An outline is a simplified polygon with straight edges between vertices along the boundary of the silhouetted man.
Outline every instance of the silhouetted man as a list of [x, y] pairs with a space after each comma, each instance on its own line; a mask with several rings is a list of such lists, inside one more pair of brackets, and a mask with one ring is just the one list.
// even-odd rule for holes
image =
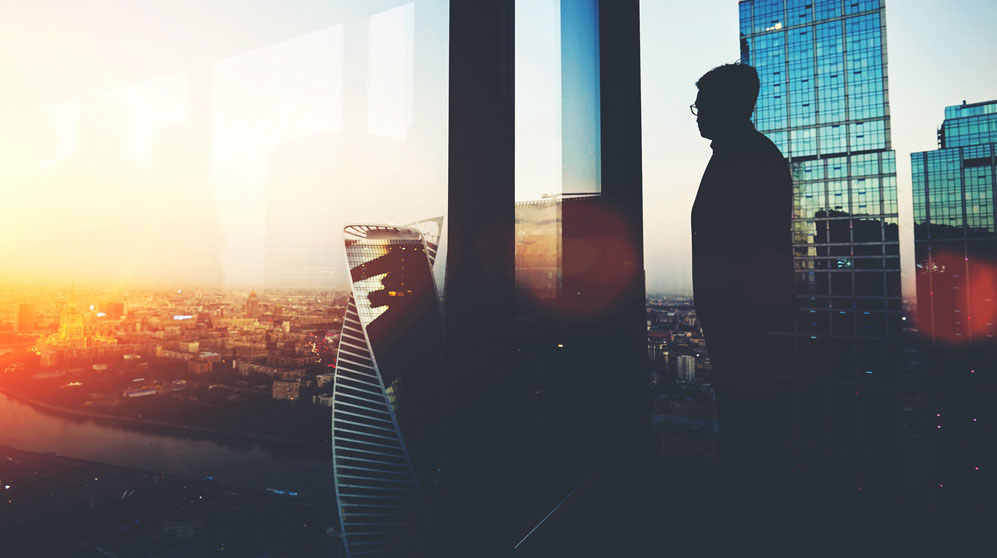
[[702, 136], [712, 140], [713, 155], [704, 174], [692, 212], [694, 296], [697, 314], [702, 324], [713, 369], [713, 383], [716, 390], [720, 432], [719, 457], [728, 482], [725, 494], [734, 503], [765, 498], [759, 485], [781, 480], [778, 440], [789, 419], [781, 410], [787, 401], [777, 396], [771, 376], [781, 361], [773, 351], [771, 331], [791, 331], [795, 295], [791, 237], [792, 181], [784, 156], [768, 138], [756, 131], [750, 119], [760, 89], [756, 69], [744, 64], [728, 64], [709, 71], [696, 84], [699, 90], [693, 110]]

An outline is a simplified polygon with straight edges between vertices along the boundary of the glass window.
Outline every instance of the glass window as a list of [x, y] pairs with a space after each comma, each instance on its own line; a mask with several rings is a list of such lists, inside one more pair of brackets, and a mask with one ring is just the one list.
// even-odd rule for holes
[[815, 19], [818, 20], [840, 17], [842, 12], [842, 5], [841, 0], [814, 0]]
[[845, 19], [845, 52], [847, 79], [847, 92], [849, 104], [849, 119], [853, 120], [883, 116], [885, 83], [883, 70], [882, 35], [879, 12]]
[[881, 0], [844, 0], [844, 13], [847, 15], [864, 12], [877, 9], [880, 7]]
[[792, 26], [804, 24], [812, 22], [813, 18], [813, 0], [787, 0], [786, 5], [787, 25]]
[[820, 134], [820, 152], [824, 154], [846, 153], [847, 149], [847, 138], [846, 134], [847, 128], [845, 125], [832, 125], [819, 128]]
[[804, 129], [792, 130], [790, 133], [791, 142], [790, 153], [792, 157], [802, 157], [813, 156], [817, 154], [817, 140], [816, 142], [817, 130], [814, 128], [806, 128]]
[[[377, 443], [403, 478], [409, 471], [388, 406], [419, 390], [411, 384], [384, 392], [360, 329], [344, 333], [348, 315], [369, 318], [385, 312], [384, 296], [395, 309], [416, 298], [437, 313], [436, 285], [425, 286], [437, 240], [408, 229], [408, 243], [387, 250], [411, 262], [398, 284], [382, 273], [368, 279], [369, 295], [350, 303], [354, 258], [347, 262], [345, 227], [351, 224], [411, 223], [444, 216], [447, 190], [449, 3], [445, 0], [238, 2], [158, 2], [153, 5], [111, 0], [96, 6], [26, 4], [5, 22], [3, 35], [23, 44], [23, 61], [7, 74], [26, 94], [3, 102], [24, 120], [0, 130], [0, 145], [20, 145], [16, 197], [4, 197], [0, 245], [5, 281], [32, 285], [16, 294], [34, 305], [37, 372], [77, 369], [100, 374], [105, 380], [65, 378], [43, 397], [76, 413], [110, 413], [122, 421], [149, 420], [185, 425], [202, 433], [197, 439], [144, 429], [130, 431], [38, 415], [38, 429], [17, 441], [22, 449], [116, 464], [87, 480], [97, 502], [122, 502], [120, 486], [149, 486], [167, 502], [188, 502], [183, 506], [149, 504], [158, 527], [100, 525], [110, 549], [137, 546], [149, 532], [159, 546], [165, 532], [189, 535], [212, 513], [235, 555], [340, 553], [325, 528], [350, 536], [350, 529], [337, 524], [331, 447], [331, 404], [341, 347], [358, 371], [344, 391], [359, 411], [358, 437], [337, 448], [356, 457]], [[291, 503], [296, 497], [330, 504], [308, 512]], [[199, 504], [223, 493], [230, 503], [214, 507]], [[256, 538], [245, 535], [269, 530], [282, 536]], [[167, 544], [155, 552], [185, 553]], [[36, 551], [40, 555], [62, 555], [76, 551]], [[26, 241], [8, 245], [9, 235]], [[249, 494], [268, 495], [268, 504]]]
[[755, 3], [753, 17], [754, 24], [753, 31], [755, 33], [778, 30], [785, 27], [783, 8], [783, 3], [778, 1], [761, 1]]

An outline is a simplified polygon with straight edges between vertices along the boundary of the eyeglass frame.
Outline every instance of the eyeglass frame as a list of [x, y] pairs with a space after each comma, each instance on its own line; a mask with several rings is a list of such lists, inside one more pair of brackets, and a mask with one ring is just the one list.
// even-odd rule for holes
[[697, 105], [694, 103], [689, 106], [691, 112], [694, 116], [698, 116], [698, 109]]

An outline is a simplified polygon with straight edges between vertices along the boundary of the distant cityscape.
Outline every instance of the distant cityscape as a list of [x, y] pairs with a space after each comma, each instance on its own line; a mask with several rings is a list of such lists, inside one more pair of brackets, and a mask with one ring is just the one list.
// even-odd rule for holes
[[[260, 296], [255, 292], [193, 290], [106, 292], [71, 288], [62, 290], [3, 291], [0, 330], [7, 351], [21, 351], [29, 358], [5, 366], [0, 386], [6, 393], [75, 413], [111, 416], [124, 420], [216, 429], [311, 444], [329, 444], [329, 431], [321, 413], [301, 407], [330, 407], [332, 382], [347, 294], [334, 291]], [[258, 424], [262, 418], [254, 407], [265, 400], [292, 404], [268, 403], [284, 420]]]
[[695, 456], [711, 460], [716, 457], [718, 427], [715, 396], [710, 383], [711, 364], [701, 326], [697, 318], [692, 297], [680, 295], [652, 295], [647, 299], [648, 345], [648, 359], [653, 400], [651, 421], [653, 430], [659, 440], [659, 455], [664, 456]]

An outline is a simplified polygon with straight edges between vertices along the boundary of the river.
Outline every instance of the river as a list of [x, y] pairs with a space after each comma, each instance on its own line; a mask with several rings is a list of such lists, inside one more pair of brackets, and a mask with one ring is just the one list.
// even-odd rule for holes
[[223, 485], [239, 489], [277, 488], [299, 492], [303, 498], [325, 500], [333, 498], [333, 475], [331, 457], [296, 455], [253, 442], [238, 444], [171, 433], [149, 432], [121, 427], [101, 420], [63, 417], [43, 412], [30, 405], [0, 393], [0, 445], [37, 453], [52, 452], [69, 457], [197, 479], [210, 475]]

